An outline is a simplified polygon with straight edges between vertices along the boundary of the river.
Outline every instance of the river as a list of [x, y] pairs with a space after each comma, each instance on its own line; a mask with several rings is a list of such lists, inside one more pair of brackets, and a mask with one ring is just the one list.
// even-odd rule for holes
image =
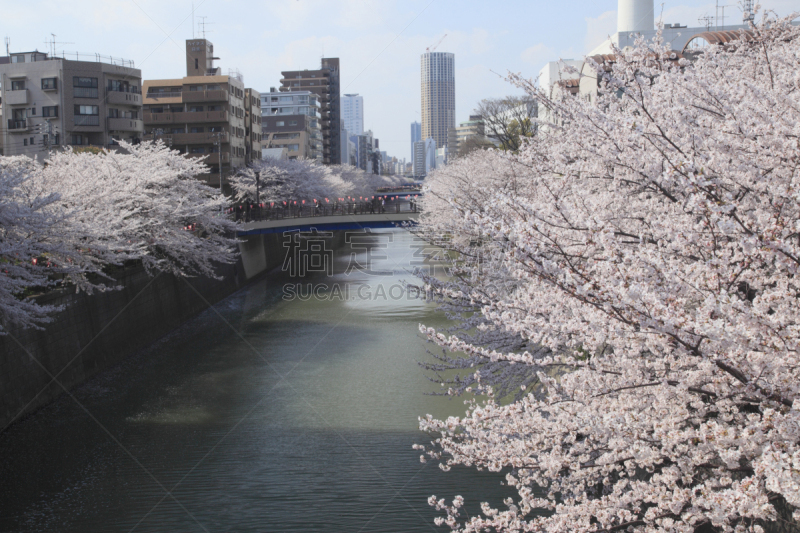
[[424, 394], [436, 389], [417, 364], [431, 347], [418, 336], [418, 323], [442, 327], [445, 318], [432, 306], [403, 292], [401, 281], [414, 279], [407, 271], [420, 261], [418, 244], [404, 230], [383, 230], [354, 249], [344, 248], [329, 256], [333, 272], [306, 272], [302, 279], [278, 272], [252, 284], [208, 310], [146, 350], [35, 413], [0, 436], [0, 531], [281, 532], [395, 532], [445, 531], [432, 523], [437, 513], [426, 504], [428, 496], [464, 496], [472, 513], [480, 500], [497, 505], [509, 493], [500, 475], [460, 468], [444, 473], [433, 462], [421, 463], [412, 445], [431, 440], [417, 429], [417, 416], [463, 414], [463, 401]]

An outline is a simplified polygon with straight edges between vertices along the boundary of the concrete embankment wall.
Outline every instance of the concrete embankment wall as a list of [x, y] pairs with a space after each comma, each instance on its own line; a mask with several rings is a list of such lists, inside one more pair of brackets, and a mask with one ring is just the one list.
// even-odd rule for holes
[[250, 236], [240, 244], [241, 258], [236, 264], [220, 266], [218, 273], [223, 279], [194, 278], [182, 279], [164, 273], [151, 277], [140, 267], [132, 267], [115, 273], [113, 285], [121, 285], [124, 289], [91, 294], [55, 291], [38, 298], [39, 303], [66, 307], [52, 316], [53, 322], [46, 324], [43, 330], [29, 329], [11, 331], [9, 335], [0, 335], [0, 433], [13, 422], [43, 406], [67, 390], [81, 384], [99, 372], [117, 364], [127, 357], [148, 346], [209, 307], [243, 287], [250, 279], [281, 265], [285, 252], [281, 234]]

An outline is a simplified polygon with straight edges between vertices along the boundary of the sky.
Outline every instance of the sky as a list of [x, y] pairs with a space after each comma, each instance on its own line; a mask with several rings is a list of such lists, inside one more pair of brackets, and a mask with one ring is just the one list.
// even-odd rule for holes
[[[322, 57], [340, 57], [342, 94], [357, 93], [364, 97], [365, 125], [380, 141], [381, 149], [398, 158], [410, 157], [410, 122], [420, 121], [420, 55], [443, 38], [436, 51], [454, 53], [456, 69], [456, 121], [466, 121], [479, 100], [521, 93], [503, 78], [511, 71], [533, 79], [548, 61], [581, 58], [615, 31], [617, 0], [506, 0], [500, 3], [474, 0], [193, 0], [27, 0], [0, 0], [0, 11], [6, 24], [0, 27], [12, 53], [50, 49], [46, 43], [54, 33], [57, 52], [96, 53], [133, 60], [145, 79], [175, 78], [185, 76], [185, 40], [201, 36], [200, 22], [206, 20], [206, 38], [213, 42], [223, 74], [234, 68], [243, 74], [245, 85], [263, 92], [280, 85], [281, 70], [317, 69]], [[696, 28], [700, 16], [716, 13], [714, 0], [656, 0], [656, 19]], [[800, 0], [761, 0], [762, 7], [783, 15], [800, 10]], [[720, 0], [731, 5], [724, 10], [728, 23], [740, 23], [741, 15], [737, 0]]]

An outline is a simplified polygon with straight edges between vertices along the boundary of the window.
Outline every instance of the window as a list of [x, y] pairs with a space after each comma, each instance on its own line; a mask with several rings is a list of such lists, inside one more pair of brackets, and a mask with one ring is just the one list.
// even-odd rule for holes
[[279, 109], [279, 113], [282, 114], [292, 114], [293, 108], [289, 107], [282, 107], [280, 108]]
[[25, 56], [23, 55], [15, 55], [11, 57], [11, 62], [14, 63], [24, 63], [25, 61]]
[[280, 98], [280, 102], [285, 103], [287, 102], [290, 103], [292, 102], [292, 97], [290, 96], [281, 96]]
[[57, 80], [56, 76], [51, 78], [42, 78], [41, 83], [41, 90], [55, 90], [57, 87]]
[[223, 132], [224, 130], [222, 126], [213, 126], [209, 127], [209, 132], [215, 133], [219, 132]]
[[220, 85], [216, 84], [218, 85], [209, 85], [207, 86], [207, 90], [211, 91], [212, 90], [221, 90], [221, 89]]
[[277, 121], [276, 124], [277, 127], [282, 127], [286, 124], [282, 121]]
[[43, 106], [42, 109], [42, 116], [45, 117], [58, 117], [58, 106]]
[[75, 87], [94, 88], [98, 88], [97, 79], [98, 78], [81, 77], [73, 77], [73, 86]]
[[112, 108], [108, 108], [108, 116], [111, 118], [119, 118], [120, 116], [119, 109]]
[[290, 144], [286, 146], [289, 151], [299, 151], [299, 144]]
[[190, 133], [202, 133], [204, 132], [204, 128], [202, 127], [190, 127]]
[[204, 107], [202, 106], [191, 106], [189, 110], [191, 112], [200, 112], [204, 111]]
[[29, 143], [32, 147], [35, 143], [34, 142], [34, 137], [30, 137]]
[[197, 58], [196, 57], [194, 61], [195, 63], [194, 69], [199, 69], [199, 59]]
[[36, 108], [34, 107], [32, 108], [31, 109], [31, 116], [36, 116]]
[[98, 98], [98, 89], [97, 78], [81, 77], [73, 77], [73, 92], [75, 97], [84, 98]]
[[185, 133], [184, 128], [172, 128], [169, 133], [174, 134], [181, 134]]
[[279, 100], [279, 98], [277, 97], [271, 97], [271, 101], [274, 102], [278, 102]]
[[221, 105], [209, 105], [207, 108], [208, 111], [221, 111]]
[[25, 81], [23, 80], [12, 80], [11, 90], [13, 91], [20, 90], [24, 90], [25, 88]]
[[71, 135], [71, 143], [69, 144], [76, 145], [82, 145], [84, 144], [83, 140], [83, 136], [79, 135]]
[[292, 126], [297, 126], [297, 121], [290, 121], [289, 125]]
[[203, 147], [192, 147], [191, 149], [191, 153], [196, 154], [200, 154], [205, 153], [205, 148]]
[[162, 113], [164, 112], [164, 108], [162, 107], [152, 107], [152, 105], [149, 109], [149, 112], [154, 113]]
[[99, 106], [93, 105], [74, 105], [74, 115], [99, 115]]
[[193, 85], [189, 87], [189, 91], [192, 92], [202, 91], [203, 90], [203, 86]]
[[28, 145], [28, 141], [27, 138], [24, 138], [23, 141], [23, 146], [27, 146]]
[[175, 113], [178, 112], [183, 112], [183, 107], [181, 106], [173, 106], [169, 108], [169, 112]]

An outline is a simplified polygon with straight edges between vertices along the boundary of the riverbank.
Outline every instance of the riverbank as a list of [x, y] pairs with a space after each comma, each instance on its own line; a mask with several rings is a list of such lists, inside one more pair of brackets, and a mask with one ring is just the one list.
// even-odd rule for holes
[[[286, 251], [280, 234], [245, 237], [240, 244], [241, 257], [235, 264], [219, 266], [217, 273], [221, 279], [201, 278], [179, 278], [166, 274], [148, 275], [140, 265], [115, 271], [109, 284], [123, 286], [121, 290], [78, 294], [65, 290], [53, 291], [36, 298], [43, 305], [64, 306], [63, 310], [52, 315], [53, 320], [40, 330], [34, 329], [11, 330], [8, 335], [0, 336], [0, 434], [11, 425], [101, 372], [121, 362], [126, 358], [157, 341], [214, 304], [229, 296], [282, 264]], [[343, 239], [335, 237], [331, 246], [340, 246]]]

